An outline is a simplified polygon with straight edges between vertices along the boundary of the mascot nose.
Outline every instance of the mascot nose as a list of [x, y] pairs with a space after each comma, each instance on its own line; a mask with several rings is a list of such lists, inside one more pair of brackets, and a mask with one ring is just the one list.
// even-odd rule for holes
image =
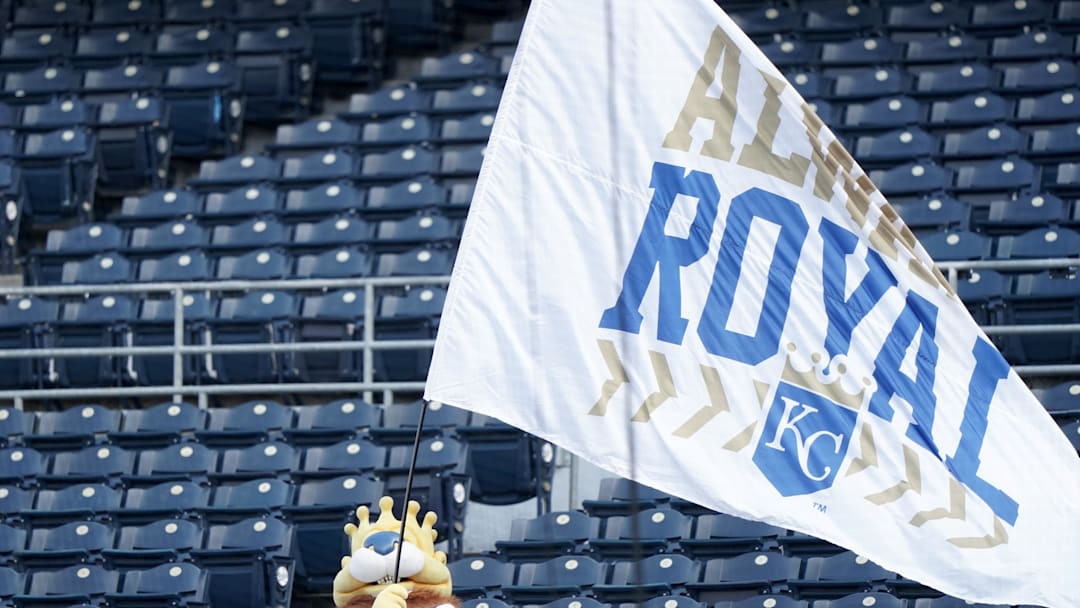
[[363, 547], [368, 548], [381, 555], [388, 555], [393, 552], [400, 539], [399, 533], [383, 531], [369, 535], [363, 542]]

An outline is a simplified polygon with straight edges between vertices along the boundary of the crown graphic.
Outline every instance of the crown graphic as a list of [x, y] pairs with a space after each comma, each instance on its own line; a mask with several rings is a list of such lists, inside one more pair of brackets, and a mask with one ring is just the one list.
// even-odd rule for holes
[[787, 348], [788, 352], [785, 357], [785, 364], [781, 376], [781, 380], [793, 385], [826, 397], [838, 404], [856, 411], [862, 409], [875, 384], [869, 376], [858, 379], [851, 374], [845, 357], [837, 356], [827, 362], [824, 355], [815, 351], [807, 358], [801, 356], [795, 343], [788, 343]]
[[[356, 511], [359, 525], [347, 524], [345, 530], [350, 539], [350, 548], [353, 553], [363, 546], [364, 540], [374, 533], [387, 531], [396, 533], [400, 532], [402, 522], [393, 515], [394, 500], [388, 496], [383, 496], [379, 501], [380, 514], [375, 521], [371, 523], [369, 510], [366, 505], [359, 506]], [[405, 517], [405, 531], [404, 538], [428, 554], [434, 554], [434, 545], [437, 533], [434, 527], [438, 518], [434, 512], [427, 512], [421, 525], [416, 518], [421, 508], [417, 501], [410, 501], [407, 506]]]

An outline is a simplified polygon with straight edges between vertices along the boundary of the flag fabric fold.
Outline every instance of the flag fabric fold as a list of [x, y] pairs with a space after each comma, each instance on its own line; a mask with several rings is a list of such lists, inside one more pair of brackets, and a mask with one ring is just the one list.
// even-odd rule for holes
[[711, 0], [593, 2], [533, 0], [509, 75], [455, 265], [424, 397], [490, 415], [531, 432], [614, 472], [710, 508], [787, 527], [847, 547], [891, 570], [957, 597], [980, 602], [1080, 607], [1080, 458], [1040, 404], [974, 322], [950, 286], [878, 190], [797, 91]]

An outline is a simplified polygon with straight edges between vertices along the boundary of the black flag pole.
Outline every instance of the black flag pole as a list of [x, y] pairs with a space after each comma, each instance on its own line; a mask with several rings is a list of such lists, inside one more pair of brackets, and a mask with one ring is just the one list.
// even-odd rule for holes
[[422, 430], [428, 405], [427, 400], [422, 400], [414, 441], [412, 453], [401, 510], [399, 537], [396, 553], [393, 581], [396, 583], [400, 582], [399, 573], [406, 526], [408, 507], [418, 455]]

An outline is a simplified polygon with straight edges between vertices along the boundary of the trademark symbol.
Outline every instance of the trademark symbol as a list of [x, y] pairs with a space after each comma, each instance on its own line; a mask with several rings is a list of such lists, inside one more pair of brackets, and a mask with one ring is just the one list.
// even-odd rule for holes
[[823, 513], [827, 512], [827, 505], [820, 503], [815, 502], [814, 504], [813, 502], [813, 508], [818, 511]]

